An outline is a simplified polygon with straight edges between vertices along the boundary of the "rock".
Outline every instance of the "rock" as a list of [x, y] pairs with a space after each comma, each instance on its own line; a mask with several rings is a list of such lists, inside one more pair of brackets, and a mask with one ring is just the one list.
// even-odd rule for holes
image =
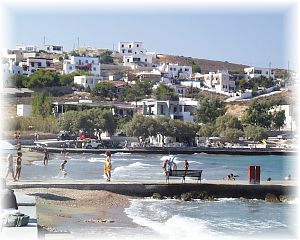
[[209, 196], [207, 192], [205, 191], [203, 191], [199, 193], [197, 197], [199, 199], [203, 200], [207, 200]]
[[173, 199], [180, 200], [181, 198], [181, 196], [179, 195], [175, 195], [174, 194]]
[[279, 198], [280, 202], [286, 202], [294, 200], [295, 198], [289, 195], [280, 195]]
[[182, 193], [180, 197], [181, 200], [184, 201], [190, 201], [192, 198], [192, 194], [189, 192], [185, 193]]
[[164, 198], [160, 195], [162, 194], [157, 193], [153, 193], [152, 197], [153, 199], [157, 199], [161, 200]]
[[275, 203], [281, 202], [280, 201], [276, 195], [269, 193], [267, 195], [266, 193], [265, 200], [265, 201]]

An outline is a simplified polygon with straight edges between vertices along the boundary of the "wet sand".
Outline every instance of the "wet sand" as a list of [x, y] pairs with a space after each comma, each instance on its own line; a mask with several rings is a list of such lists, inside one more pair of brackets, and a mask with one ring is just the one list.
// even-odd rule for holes
[[18, 191], [25, 193], [32, 196], [36, 196], [37, 208], [37, 219], [39, 227], [39, 235], [41, 239], [45, 239], [45, 235], [54, 234], [63, 234], [73, 237], [90, 231], [96, 233], [105, 230], [106, 232], [113, 231], [117, 228], [123, 229], [128, 228], [135, 228], [139, 226], [131, 221], [132, 220], [125, 215], [124, 209], [130, 206], [130, 199], [126, 196], [112, 193], [107, 191], [89, 190], [59, 189], [49, 188], [50, 189], [40, 188], [29, 189], [19, 189]]

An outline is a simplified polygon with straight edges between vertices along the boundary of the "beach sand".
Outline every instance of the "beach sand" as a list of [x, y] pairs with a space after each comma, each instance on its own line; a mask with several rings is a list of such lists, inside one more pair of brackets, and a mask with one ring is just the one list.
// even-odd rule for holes
[[[125, 213], [124, 209], [130, 206], [130, 199], [126, 196], [105, 191], [89, 190], [59, 189], [49, 188], [50, 189], [40, 188], [28, 189], [17, 190], [32, 196], [36, 196], [37, 206], [37, 214], [39, 229], [39, 239], [60, 239], [59, 236], [63, 239], [77, 239], [78, 236], [85, 234], [83, 239], [90, 239], [89, 237], [95, 236], [99, 233], [104, 232], [113, 232], [117, 233], [115, 229], [130, 229], [138, 227]], [[49, 235], [55, 235], [57, 238], [49, 238]]]

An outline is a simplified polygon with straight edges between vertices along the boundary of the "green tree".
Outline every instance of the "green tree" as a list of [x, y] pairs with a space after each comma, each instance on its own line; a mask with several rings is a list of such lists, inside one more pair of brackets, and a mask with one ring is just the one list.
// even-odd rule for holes
[[100, 54], [100, 63], [103, 64], [111, 64], [113, 63], [113, 59], [111, 55], [113, 53], [110, 51], [106, 51]]
[[280, 130], [285, 124], [286, 117], [285, 116], [285, 111], [283, 110], [279, 110], [281, 111], [275, 111], [272, 115], [272, 126], [276, 129]]
[[227, 128], [226, 130], [222, 132], [222, 134], [227, 142], [237, 142], [241, 136], [242, 137], [244, 134], [245, 133], [241, 130], [236, 128]]
[[12, 85], [17, 88], [21, 88], [25, 87], [26, 83], [27, 79], [28, 81], [27, 77], [22, 74], [17, 74], [10, 76], [10, 78], [9, 79]]
[[218, 131], [219, 132], [223, 132], [227, 130], [228, 129], [235, 129], [242, 130], [242, 125], [241, 121], [237, 118], [233, 116], [229, 115], [221, 115], [223, 116], [219, 116], [216, 120], [216, 127]]
[[251, 140], [256, 141], [260, 141], [266, 138], [267, 136], [266, 131], [263, 127], [252, 125], [246, 125], [248, 126], [244, 127], [244, 131], [245, 137], [246, 137]]
[[214, 98], [212, 100], [206, 97], [202, 99], [201, 99], [199, 103], [199, 108], [198, 106], [195, 112], [196, 122], [199, 123], [210, 123], [215, 122], [216, 118], [225, 114], [225, 103], [219, 100]]
[[29, 78], [28, 76], [28, 80], [26, 83], [26, 87], [31, 88], [42, 88], [46, 87], [59, 86], [59, 74], [55, 72], [53, 72], [38, 70], [39, 71], [35, 71]]
[[124, 90], [124, 100], [129, 101], [140, 100], [146, 97], [152, 93], [152, 82], [149, 80], [135, 80], [136, 83], [134, 84], [127, 85]]
[[32, 96], [32, 111], [34, 116], [38, 116], [40, 115], [44, 117], [49, 116], [52, 112], [52, 102], [50, 97], [43, 92], [34, 92]]
[[175, 90], [169, 87], [165, 84], [164, 83], [160, 83], [156, 89], [153, 92], [154, 97], [158, 100], [167, 101], [167, 100], [171, 100], [175, 101], [180, 99], [179, 98], [177, 94], [176, 95]]
[[201, 73], [201, 67], [199, 65], [193, 64], [192, 67], [192, 73], [197, 73], [195, 72]]
[[215, 124], [213, 123], [205, 123], [207, 124], [202, 124], [199, 129], [198, 131], [198, 135], [201, 137], [209, 137], [218, 136], [218, 134], [216, 130]]
[[110, 98], [111, 101], [116, 95], [116, 89], [113, 84], [109, 81], [105, 81], [103, 82], [97, 83], [95, 87], [92, 91], [92, 95], [95, 96], [99, 96], [105, 99], [106, 98]]
[[242, 121], [247, 124], [259, 126], [265, 128], [269, 128], [271, 127], [272, 119], [272, 115], [269, 111], [269, 103], [267, 102], [258, 102], [256, 99], [247, 110], [243, 116], [243, 120]]

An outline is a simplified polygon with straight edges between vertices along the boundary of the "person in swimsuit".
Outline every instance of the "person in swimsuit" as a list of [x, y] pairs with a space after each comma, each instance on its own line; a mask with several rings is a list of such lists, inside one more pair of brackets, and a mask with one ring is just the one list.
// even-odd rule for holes
[[64, 177], [68, 174], [67, 173], [65, 169], [65, 166], [67, 162], [67, 160], [63, 160], [65, 161], [60, 165], [60, 169]]
[[105, 154], [106, 155], [105, 159], [104, 170], [104, 174], [106, 175], [107, 179], [107, 181], [110, 181], [111, 179], [111, 174], [112, 166], [111, 159], [111, 155], [110, 151], [106, 151]]
[[21, 170], [22, 158], [22, 154], [23, 153], [19, 152], [17, 154], [16, 164], [15, 171], [15, 180], [18, 181], [20, 176]]
[[48, 165], [49, 155], [48, 151], [47, 150], [46, 148], [44, 151], [44, 165]]
[[12, 175], [13, 180], [15, 181], [14, 171], [13, 166], [13, 158], [12, 154], [8, 154], [7, 161], [8, 161], [7, 164], [7, 169], [5, 179], [8, 177], [9, 173], [13, 174]]

